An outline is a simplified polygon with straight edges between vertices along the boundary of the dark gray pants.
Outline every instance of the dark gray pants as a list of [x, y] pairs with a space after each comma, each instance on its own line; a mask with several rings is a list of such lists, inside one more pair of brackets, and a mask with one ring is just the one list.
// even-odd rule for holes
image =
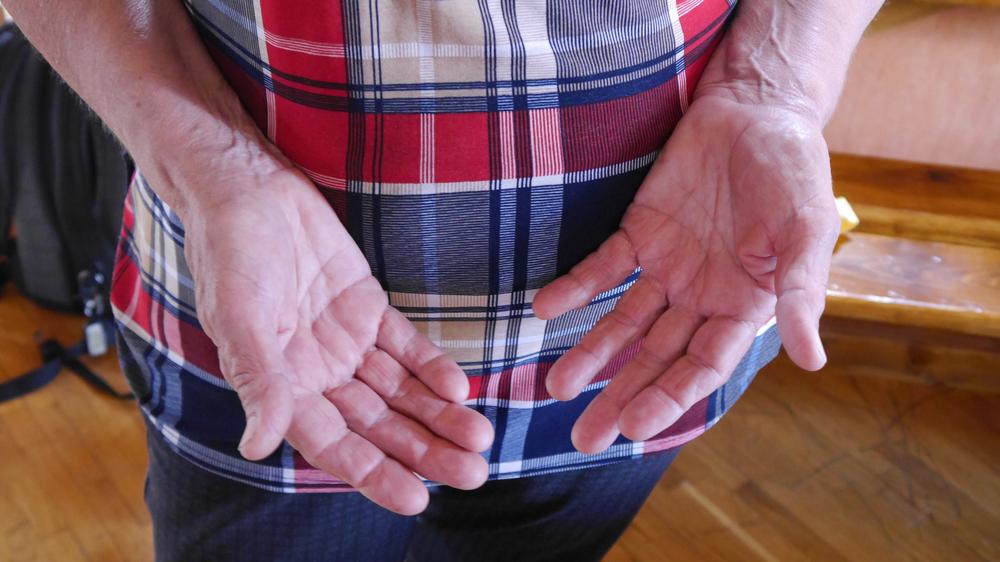
[[357, 493], [286, 494], [264, 491], [216, 475], [193, 465], [173, 452], [158, 433], [149, 432], [150, 465], [146, 485], [146, 499], [153, 521], [156, 558], [161, 562], [236, 561], [241, 562], [382, 561], [470, 561], [599, 560], [624, 531], [676, 454], [676, 450], [605, 466], [520, 479], [491, 481], [475, 491], [463, 491], [433, 486], [429, 508], [416, 518], [389, 513]]

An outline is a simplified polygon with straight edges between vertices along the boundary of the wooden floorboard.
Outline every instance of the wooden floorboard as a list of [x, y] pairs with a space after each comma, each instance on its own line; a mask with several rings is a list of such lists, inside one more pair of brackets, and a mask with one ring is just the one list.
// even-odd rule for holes
[[[718, 426], [686, 448], [607, 559], [613, 562], [769, 560], [964, 560], [1000, 560], [1000, 395], [869, 377], [801, 373], [780, 360], [763, 372], [734, 409]], [[150, 523], [141, 497], [145, 460], [142, 424], [134, 406], [100, 396], [74, 377], [64, 374], [46, 389], [24, 399], [0, 405], [0, 561], [139, 561], [151, 559]], [[0, 380], [33, 366], [38, 359], [31, 336], [36, 327], [67, 342], [76, 337], [79, 320], [40, 309], [9, 292], [0, 298]], [[94, 366], [120, 383], [114, 358], [102, 358]]]

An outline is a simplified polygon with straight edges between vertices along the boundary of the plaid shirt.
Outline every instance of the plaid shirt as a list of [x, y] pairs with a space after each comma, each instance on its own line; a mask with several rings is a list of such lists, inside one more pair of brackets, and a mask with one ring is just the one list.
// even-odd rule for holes
[[[543, 382], [548, 368], [609, 310], [639, 275], [639, 271], [583, 309], [546, 322], [533, 316], [530, 303], [537, 290], [593, 251], [614, 230], [660, 148], [679, 119], [734, 7], [723, 0], [452, 0], [186, 0], [190, 15], [215, 61], [260, 127], [318, 186], [359, 245], [393, 304], [456, 360], [471, 378], [469, 404], [493, 422], [497, 439], [487, 455], [491, 478], [512, 478], [609, 463], [679, 446], [711, 428], [742, 393], [758, 369], [776, 354], [779, 344], [773, 324], [763, 330], [729, 382], [652, 440], [637, 443], [621, 438], [608, 450], [593, 457], [574, 451], [569, 430], [586, 405], [636, 351], [637, 343], [618, 356], [576, 400], [558, 403], [547, 394]], [[149, 420], [181, 455], [208, 470], [266, 489], [289, 492], [349, 489], [344, 483], [311, 467], [287, 444], [263, 462], [246, 462], [236, 449], [245, 422], [237, 396], [221, 377], [215, 348], [198, 324], [192, 277], [183, 257], [184, 226], [139, 174], [129, 190], [112, 298], [120, 328], [123, 366]]]

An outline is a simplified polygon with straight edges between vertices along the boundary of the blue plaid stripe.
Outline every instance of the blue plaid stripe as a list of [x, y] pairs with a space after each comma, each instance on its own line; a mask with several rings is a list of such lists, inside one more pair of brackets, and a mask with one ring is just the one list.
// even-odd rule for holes
[[[732, 406], [759, 368], [776, 355], [779, 344], [774, 326], [761, 333], [730, 381], [661, 436], [637, 444], [622, 438], [601, 455], [587, 456], [574, 450], [569, 437], [573, 421], [629, 357], [626, 352], [573, 402], [556, 402], [544, 391], [544, 377], [550, 365], [577, 342], [639, 277], [638, 271], [582, 309], [546, 322], [533, 316], [530, 303], [538, 289], [582, 260], [613, 232], [686, 103], [693, 64], [709, 53], [733, 7], [728, 2], [707, 0], [634, 2], [623, 0], [479, 0], [467, 3], [357, 1], [187, 0], [188, 9], [207, 46], [260, 126], [317, 184], [358, 244], [394, 306], [453, 357], [469, 376], [475, 391], [466, 404], [483, 412], [496, 428], [495, 446], [487, 453], [491, 478], [511, 478], [603, 464], [681, 445], [713, 425]], [[291, 492], [347, 489], [341, 481], [307, 467], [288, 445], [258, 464], [243, 460], [235, 449], [244, 423], [236, 393], [219, 376], [215, 350], [197, 323], [194, 283], [183, 257], [184, 227], [139, 174], [131, 187], [114, 293], [126, 374], [142, 399], [142, 409], [174, 450], [207, 470], [263, 488]], [[326, 15], [311, 19], [306, 5]]]

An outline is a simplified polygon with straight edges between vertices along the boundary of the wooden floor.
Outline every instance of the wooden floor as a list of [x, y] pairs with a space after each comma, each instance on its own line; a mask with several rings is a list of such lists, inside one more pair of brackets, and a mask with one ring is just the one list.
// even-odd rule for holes
[[[49, 387], [25, 398], [0, 404], [0, 561], [139, 561], [151, 559], [151, 528], [141, 495], [146, 460], [143, 427], [134, 403], [123, 403], [98, 395], [77, 378], [64, 372]], [[37, 365], [40, 360], [32, 336], [37, 328], [67, 344], [79, 340], [80, 319], [45, 311], [12, 294], [9, 284], [0, 298], [0, 381]], [[123, 382], [113, 356], [90, 363], [118, 384]]]
[[[718, 426], [686, 448], [631, 527], [609, 555], [608, 561], [719, 560], [1000, 560], [1000, 396], [879, 379], [800, 373], [780, 361], [763, 372], [734, 410]], [[0, 405], [0, 561], [139, 561], [151, 559], [150, 525], [141, 496], [145, 461], [142, 428], [135, 406], [101, 397], [74, 377], [64, 374], [51, 386], [27, 398]], [[37, 362], [31, 332], [35, 327], [70, 342], [79, 324], [77, 319], [44, 311], [9, 293], [0, 297], [0, 381]], [[114, 359], [106, 358], [96, 366], [120, 381]]]

